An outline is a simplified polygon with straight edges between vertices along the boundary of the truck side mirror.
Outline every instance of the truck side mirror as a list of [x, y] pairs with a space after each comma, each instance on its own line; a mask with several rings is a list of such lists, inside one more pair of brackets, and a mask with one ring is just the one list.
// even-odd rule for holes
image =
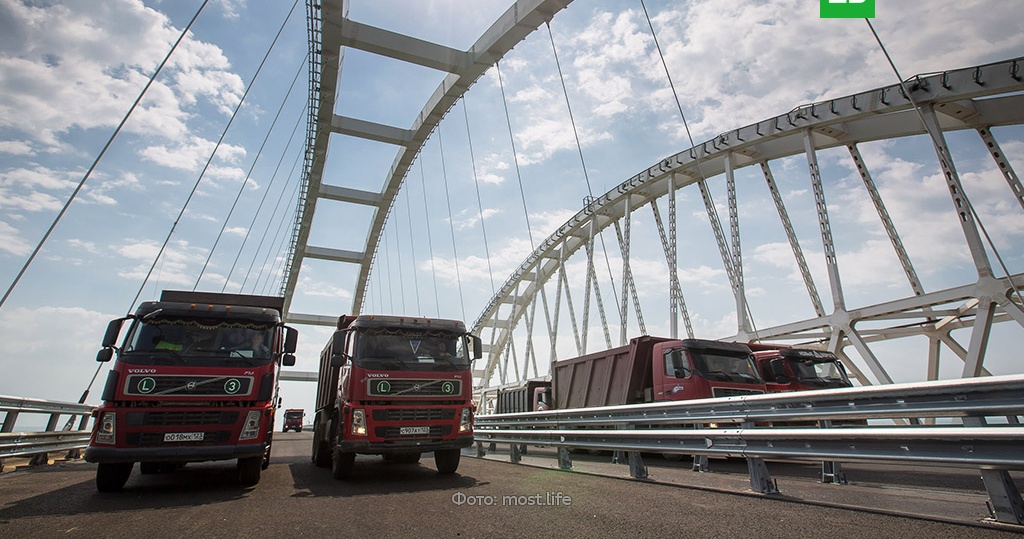
[[108, 362], [112, 359], [113, 355], [113, 348], [103, 348], [99, 350], [96, 356], [96, 362]]
[[784, 384], [790, 382], [788, 374], [786, 371], [785, 362], [783, 359], [772, 359], [770, 362], [771, 371], [776, 383]]
[[685, 358], [683, 356], [683, 350], [679, 349], [670, 350], [665, 353], [666, 365], [666, 375], [678, 378], [687, 378], [690, 374], [690, 370], [687, 366]]
[[333, 335], [331, 343], [331, 358], [330, 363], [331, 367], [340, 367], [345, 365], [348, 359], [344, 352], [346, 343], [346, 332], [338, 329]]
[[296, 351], [298, 335], [298, 331], [296, 329], [289, 327], [285, 327], [285, 339], [283, 352], [286, 354], [292, 354]]
[[468, 336], [471, 338], [473, 346], [473, 359], [478, 359], [482, 358], [482, 352], [483, 350], [482, 341], [479, 336], [473, 335]]
[[288, 367], [294, 366], [296, 362], [296, 359], [294, 355], [290, 353], [282, 355], [282, 365]]
[[101, 343], [101, 346], [105, 348], [110, 348], [115, 345], [123, 323], [126, 318], [120, 318], [111, 321], [108, 325]]

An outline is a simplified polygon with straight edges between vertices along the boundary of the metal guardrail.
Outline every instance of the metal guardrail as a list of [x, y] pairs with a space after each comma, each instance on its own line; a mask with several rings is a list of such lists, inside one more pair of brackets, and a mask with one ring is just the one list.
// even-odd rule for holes
[[[32, 456], [30, 463], [35, 465], [47, 463], [48, 452], [67, 451], [70, 458], [75, 458], [80, 450], [88, 445], [90, 434], [88, 422], [94, 409], [92, 405], [15, 397], [0, 395], [0, 412], [4, 413], [3, 423], [0, 427], [0, 471], [3, 466], [3, 458]], [[17, 420], [25, 414], [40, 415], [48, 415], [47, 424], [44, 431], [15, 432]], [[67, 418], [61, 427], [61, 418]], [[77, 418], [77, 430], [75, 424]]]
[[779, 492], [763, 460], [823, 460], [822, 481], [845, 482], [839, 461], [885, 462], [975, 468], [980, 470], [989, 494], [992, 517], [1000, 522], [1024, 524], [1024, 502], [1007, 470], [1024, 470], [1024, 376], [1016, 375], [942, 381], [657, 403], [477, 416], [474, 425], [479, 455], [484, 455], [483, 442], [511, 443], [511, 460], [520, 461], [519, 445], [545, 445], [559, 448], [559, 466], [572, 468], [567, 448], [597, 449], [628, 452], [632, 477], [648, 477], [640, 452], [694, 455], [695, 469], [706, 470], [707, 456], [746, 457], [752, 490], [764, 493]]

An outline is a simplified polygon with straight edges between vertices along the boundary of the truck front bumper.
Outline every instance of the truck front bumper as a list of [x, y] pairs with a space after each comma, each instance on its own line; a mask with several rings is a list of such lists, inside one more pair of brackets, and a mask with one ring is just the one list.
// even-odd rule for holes
[[84, 459], [89, 462], [102, 463], [148, 462], [199, 462], [254, 457], [263, 455], [265, 450], [265, 444], [246, 444], [205, 447], [188, 447], [121, 448], [113, 447], [90, 446], [85, 450]]
[[366, 440], [343, 440], [339, 442], [338, 447], [341, 452], [346, 453], [377, 454], [385, 454], [419, 452], [429, 452], [438, 450], [457, 449], [467, 448], [473, 446], [473, 436], [461, 436], [453, 440], [399, 440], [383, 442], [370, 442]]

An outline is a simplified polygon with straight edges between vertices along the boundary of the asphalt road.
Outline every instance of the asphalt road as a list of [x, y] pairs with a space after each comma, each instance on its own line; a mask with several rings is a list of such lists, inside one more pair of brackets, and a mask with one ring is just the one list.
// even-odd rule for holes
[[[305, 537], [730, 537], [821, 537], [838, 538], [891, 537], [912, 538], [1021, 537], [1011, 530], [952, 524], [793, 501], [783, 496], [744, 495], [720, 490], [608, 477], [464, 456], [457, 475], [439, 476], [428, 454], [417, 464], [389, 464], [376, 457], [359, 457], [352, 479], [343, 482], [332, 479], [329, 470], [316, 468], [309, 460], [310, 433], [276, 433], [273, 461], [255, 488], [236, 486], [234, 462], [196, 464], [174, 473], [142, 476], [136, 469], [122, 493], [100, 494], [94, 488], [95, 465], [77, 461], [0, 475], [0, 538], [64, 537], [155, 538], [212, 537], [240, 538]], [[727, 474], [695, 474], [720, 479]], [[578, 460], [578, 469], [589, 466]]]

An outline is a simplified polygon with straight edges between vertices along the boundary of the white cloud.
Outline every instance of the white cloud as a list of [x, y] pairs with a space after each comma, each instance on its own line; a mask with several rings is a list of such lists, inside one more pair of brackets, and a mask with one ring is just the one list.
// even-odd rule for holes
[[34, 155], [35, 152], [30, 142], [26, 141], [19, 141], [11, 140], [9, 141], [0, 141], [0, 153], [3, 153], [11, 155], [28, 156]]
[[[19, 257], [28, 255], [32, 251], [33, 247], [21, 236], [19, 228], [15, 227], [4, 221], [0, 221], [0, 251], [6, 251], [6, 252]], [[0, 189], [0, 200], [3, 200], [2, 191]]]

